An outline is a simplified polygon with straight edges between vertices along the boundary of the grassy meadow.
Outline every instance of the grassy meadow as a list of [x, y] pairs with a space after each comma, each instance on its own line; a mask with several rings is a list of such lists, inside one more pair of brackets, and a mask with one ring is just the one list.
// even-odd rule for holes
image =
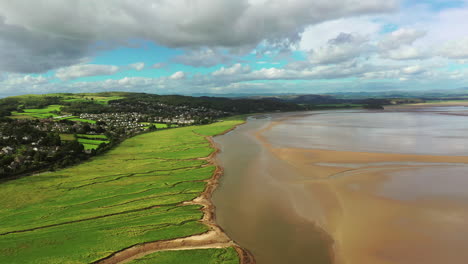
[[[41, 119], [48, 118], [67, 119], [73, 121], [85, 122], [90, 123], [97, 123], [93, 120], [81, 119], [75, 116], [64, 117], [62, 118], [56, 113], [61, 111], [61, 108], [65, 105], [61, 105], [67, 102], [93, 102], [104, 105], [108, 104], [112, 100], [125, 99], [125, 93], [112, 92], [114, 93], [107, 93], [95, 94], [91, 93], [71, 94], [60, 93], [54, 94], [49, 94], [46, 96], [52, 96], [60, 98], [60, 101], [62, 104], [53, 105], [49, 105], [43, 108], [27, 108], [20, 112], [18, 111], [13, 111], [11, 117], [17, 119]], [[10, 98], [20, 99], [20, 103], [24, 104], [28, 104], [28, 102], [40, 101], [45, 95], [23, 95], [21, 96], [14, 96]]]
[[[0, 263], [18, 264], [33, 263], [43, 264], [66, 263], [91, 263], [106, 257], [119, 250], [138, 244], [199, 234], [209, 229], [200, 222], [203, 213], [198, 205], [183, 205], [183, 202], [196, 198], [206, 188], [206, 180], [212, 177], [215, 167], [202, 158], [208, 156], [214, 151], [204, 136], [212, 136], [223, 132], [242, 122], [241, 118], [232, 118], [221, 122], [203, 126], [193, 126], [147, 133], [128, 139], [112, 150], [85, 163], [66, 169], [29, 176], [0, 183]], [[183, 259], [190, 259], [190, 263], [238, 263], [232, 249], [195, 250], [189, 257], [187, 251], [161, 252], [144, 259], [136, 260], [135, 263], [179, 263]]]
[[194, 264], [217, 264], [221, 263], [226, 264], [238, 264], [239, 262], [238, 256], [236, 251], [232, 248], [227, 248], [225, 249], [202, 249], [192, 250], [170, 251], [157, 252], [135, 260], [128, 263], [131, 264], [183, 264], [187, 263]]
[[12, 118], [37, 118], [39, 119], [44, 118], [57, 117], [58, 115], [53, 112], [57, 112], [61, 110], [62, 105], [49, 105], [49, 106], [39, 109], [24, 109], [24, 112], [12, 112]]
[[107, 144], [110, 142], [105, 135], [94, 135], [78, 134], [77, 137], [77, 141], [83, 145], [86, 150], [95, 149], [97, 149], [98, 148], [100, 144], [104, 143]]

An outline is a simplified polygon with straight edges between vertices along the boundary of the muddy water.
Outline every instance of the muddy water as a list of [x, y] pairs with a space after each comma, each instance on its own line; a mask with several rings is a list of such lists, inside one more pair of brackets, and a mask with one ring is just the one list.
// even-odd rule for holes
[[301, 192], [305, 197], [299, 199], [306, 201], [310, 199], [300, 184], [295, 183], [301, 175], [291, 174], [288, 164], [276, 158], [271, 154], [257, 141], [252, 133], [261, 129], [270, 123], [270, 119], [250, 119], [248, 123], [221, 137], [214, 138], [219, 143], [222, 151], [218, 156], [219, 161], [226, 171], [213, 197], [213, 201], [217, 207], [216, 213], [218, 222], [230, 237], [252, 252], [259, 264], [264, 263], [276, 264], [287, 263], [304, 263], [303, 259], [312, 259], [317, 263], [330, 263], [330, 240], [323, 231], [317, 228], [314, 224], [298, 215], [296, 210], [292, 208], [290, 199], [297, 199]]
[[348, 263], [352, 264], [423, 263], [468, 263], [468, 167], [468, 108], [444, 107], [412, 110], [401, 109], [382, 112], [350, 111], [334, 111], [305, 114], [282, 114], [260, 119], [251, 119], [233, 132], [215, 139], [223, 150], [217, 158], [226, 171], [214, 196], [214, 202], [217, 207], [217, 221], [230, 237], [253, 253], [259, 264], [302, 263]]

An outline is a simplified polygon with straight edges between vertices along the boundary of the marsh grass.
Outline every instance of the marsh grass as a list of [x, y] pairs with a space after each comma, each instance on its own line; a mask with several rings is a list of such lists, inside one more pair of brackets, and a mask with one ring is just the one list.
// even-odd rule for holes
[[[202, 213], [199, 206], [181, 204], [199, 196], [206, 186], [206, 180], [212, 176], [215, 168], [202, 158], [206, 157], [214, 151], [204, 136], [212, 136], [223, 132], [242, 122], [240, 118], [203, 126], [193, 126], [147, 133], [129, 139], [103, 155], [71, 168], [29, 176], [0, 183], [0, 263], [88, 263], [101, 259], [130, 246], [146, 242], [183, 237], [206, 232], [208, 228], [200, 223]], [[155, 263], [181, 263], [175, 261], [186, 258], [195, 261], [189, 263], [209, 263], [206, 259], [219, 259], [218, 255], [231, 256], [233, 248], [227, 253], [222, 250], [197, 251], [192, 257], [186, 256], [187, 252], [179, 252], [163, 253], [161, 259], [165, 261]], [[230, 257], [224, 263], [238, 263]]]

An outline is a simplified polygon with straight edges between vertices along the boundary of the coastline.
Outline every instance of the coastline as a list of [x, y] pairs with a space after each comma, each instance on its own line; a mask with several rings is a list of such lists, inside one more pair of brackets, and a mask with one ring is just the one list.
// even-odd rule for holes
[[[236, 251], [239, 257], [240, 264], [256, 264], [255, 260], [252, 254], [247, 250], [241, 247], [226, 235], [222, 228], [218, 226], [216, 222], [215, 207], [211, 200], [212, 195], [219, 183], [219, 179], [223, 174], [223, 169], [214, 158], [221, 150], [214, 141], [212, 136], [203, 136], [210, 143], [210, 147], [214, 150], [209, 156], [200, 159], [205, 160], [209, 163], [206, 166], [214, 165], [215, 169], [212, 176], [206, 182], [205, 190], [196, 198], [191, 201], [185, 202], [181, 205], [198, 205], [202, 206], [203, 218], [199, 221], [211, 229], [205, 233], [169, 240], [163, 240], [136, 245], [113, 253], [108, 257], [95, 262], [97, 264], [120, 264], [127, 263], [131, 261], [156, 252], [165, 251], [187, 250], [217, 248], [224, 248], [233, 247]], [[246, 124], [246, 120], [215, 136], [220, 136], [229, 133], [241, 125]]]

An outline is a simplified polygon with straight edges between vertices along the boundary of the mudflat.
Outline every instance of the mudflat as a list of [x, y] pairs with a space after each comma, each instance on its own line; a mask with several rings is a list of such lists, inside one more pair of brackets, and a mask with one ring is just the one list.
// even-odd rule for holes
[[[215, 205], [219, 207], [217, 214], [220, 224], [233, 239], [252, 251], [258, 263], [316, 263], [367, 263], [371, 264], [402, 263], [464, 263], [468, 257], [468, 196], [465, 190], [468, 183], [468, 166], [466, 128], [466, 115], [454, 115], [465, 110], [457, 107], [399, 110], [387, 112], [347, 111], [329, 111], [299, 115], [273, 116], [268, 120], [251, 120], [250, 127], [246, 127], [219, 139], [219, 143], [229, 148], [219, 156], [227, 174], [222, 179], [220, 190], [215, 195]], [[226, 207], [238, 215], [235, 222], [226, 218]], [[232, 153], [231, 141], [236, 141], [238, 153]], [[229, 198], [229, 194], [237, 195], [239, 202]], [[242, 168], [232, 169], [233, 164], [241, 164]], [[235, 154], [242, 153], [244, 158], [236, 159]]]

